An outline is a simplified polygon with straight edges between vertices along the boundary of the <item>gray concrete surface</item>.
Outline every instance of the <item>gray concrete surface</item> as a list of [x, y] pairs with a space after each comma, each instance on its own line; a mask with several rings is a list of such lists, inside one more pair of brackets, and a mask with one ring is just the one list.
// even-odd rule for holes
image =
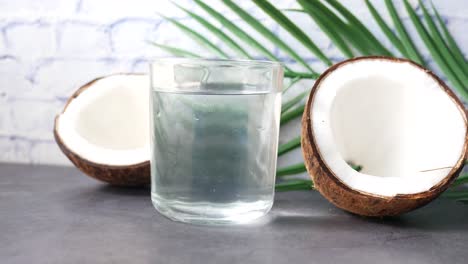
[[468, 206], [440, 199], [417, 211], [397, 218], [381, 219], [366, 219], [346, 213], [334, 207], [314, 191], [278, 193], [273, 210], [268, 216], [252, 224], [240, 226], [217, 227], [195, 226], [173, 222], [158, 214], [152, 206], [147, 189], [124, 189], [107, 186], [86, 177], [74, 168], [0, 164], [0, 263], [205, 263], [244, 263], [248, 264], [265, 263], [380, 263], [468, 263]]

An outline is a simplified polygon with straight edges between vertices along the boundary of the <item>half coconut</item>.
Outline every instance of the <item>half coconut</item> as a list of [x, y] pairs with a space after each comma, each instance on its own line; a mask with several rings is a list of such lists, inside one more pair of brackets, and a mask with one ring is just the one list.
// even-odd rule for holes
[[[332, 203], [341, 208], [350, 212], [366, 216], [389, 216], [402, 214], [424, 205], [446, 190], [462, 169], [467, 151], [467, 119], [464, 106], [451, 90], [441, 80], [428, 70], [408, 60], [382, 57], [361, 57], [338, 63], [322, 74], [313, 87], [304, 112], [302, 122], [302, 148], [307, 169], [313, 180], [317, 190]], [[361, 172], [354, 170], [349, 164], [362, 166]]]
[[117, 74], [96, 79], [86, 84], [80, 88], [70, 97], [63, 110], [55, 119], [54, 134], [57, 143], [63, 152], [77, 168], [86, 174], [94, 178], [114, 185], [129, 186], [135, 186], [146, 185], [150, 183], [149, 147], [149, 79], [147, 75], [129, 74]]

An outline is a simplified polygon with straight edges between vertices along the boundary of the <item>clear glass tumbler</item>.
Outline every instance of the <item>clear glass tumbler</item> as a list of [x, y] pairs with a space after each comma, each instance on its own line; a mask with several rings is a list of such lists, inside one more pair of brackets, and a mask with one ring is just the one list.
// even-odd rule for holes
[[278, 140], [283, 72], [281, 65], [277, 62], [259, 61], [191, 59], [173, 58], [155, 60], [151, 66], [151, 151], [152, 201], [157, 210], [164, 215], [174, 220], [193, 223], [208, 224], [225, 224], [246, 222], [264, 215], [269, 211], [273, 203]]

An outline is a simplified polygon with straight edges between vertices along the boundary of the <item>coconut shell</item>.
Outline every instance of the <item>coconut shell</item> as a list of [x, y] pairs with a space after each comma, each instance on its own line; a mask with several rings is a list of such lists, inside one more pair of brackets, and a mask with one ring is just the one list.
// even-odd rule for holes
[[317, 146], [312, 128], [311, 121], [314, 117], [311, 114], [311, 108], [314, 103], [315, 95], [322, 80], [338, 68], [345, 64], [358, 60], [374, 59], [389, 60], [400, 62], [408, 62], [424, 70], [441, 85], [443, 89], [450, 97], [462, 113], [465, 121], [465, 127], [467, 123], [466, 111], [462, 103], [443, 81], [430, 71], [411, 61], [404, 59], [399, 59], [387, 57], [373, 56], [355, 58], [338, 63], [328, 69], [318, 78], [313, 87], [310, 94], [303, 114], [302, 121], [301, 144], [306, 167], [309, 174], [314, 182], [314, 187], [329, 201], [339, 208], [358, 215], [375, 217], [390, 216], [395, 216], [408, 212], [425, 205], [436, 198], [449, 187], [463, 169], [464, 164], [468, 148], [467, 146], [468, 134], [465, 134], [465, 142], [462, 153], [456, 164], [444, 179], [427, 191], [415, 194], [397, 195], [393, 197], [381, 196], [352, 189], [341, 181], [327, 165], [324, 161]]
[[136, 164], [125, 166], [117, 166], [95, 163], [84, 158], [78, 155], [68, 148], [57, 132], [57, 128], [60, 114], [65, 112], [69, 104], [83, 92], [91, 87], [95, 82], [108, 76], [95, 79], [82, 86], [70, 97], [61, 113], [56, 116], [54, 124], [54, 137], [60, 149], [75, 166], [81, 171], [92, 178], [117, 186], [144, 186], [150, 184], [150, 164], [149, 160]]

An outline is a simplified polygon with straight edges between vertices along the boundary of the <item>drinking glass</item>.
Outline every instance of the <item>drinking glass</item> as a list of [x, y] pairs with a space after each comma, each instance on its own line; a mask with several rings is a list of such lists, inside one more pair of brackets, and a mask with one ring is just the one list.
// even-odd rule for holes
[[151, 195], [154, 206], [162, 214], [173, 220], [203, 224], [220, 224], [243, 223], [265, 215], [270, 209], [273, 203], [281, 102], [281, 92], [283, 73], [281, 65], [277, 62], [263, 61], [170, 58], [155, 60], [151, 65]]

